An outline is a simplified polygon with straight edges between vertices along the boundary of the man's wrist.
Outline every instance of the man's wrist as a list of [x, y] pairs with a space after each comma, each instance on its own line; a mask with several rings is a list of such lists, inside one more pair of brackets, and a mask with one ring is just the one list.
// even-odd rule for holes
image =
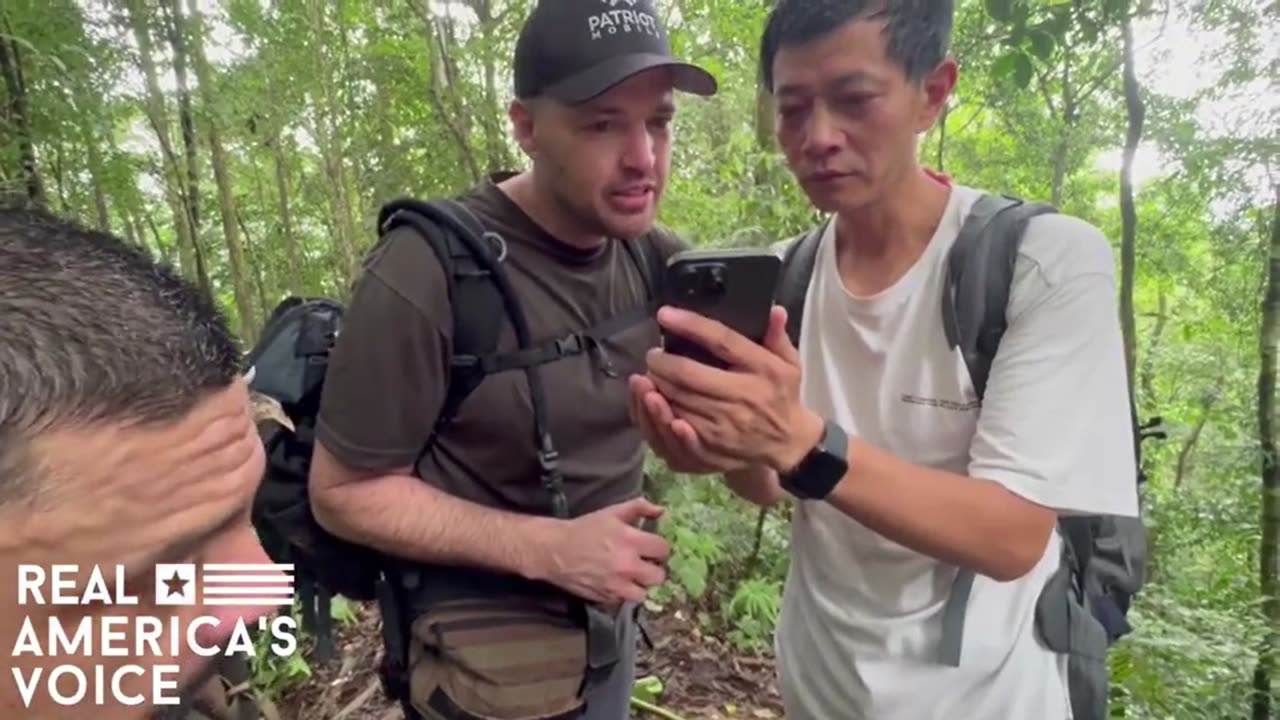
[[766, 465], [750, 465], [724, 473], [725, 481], [733, 492], [747, 501], [763, 507], [772, 507], [786, 496], [779, 484], [777, 473]]
[[543, 582], [550, 582], [554, 574], [554, 567], [557, 560], [557, 539], [563, 522], [554, 518], [537, 516], [518, 517], [518, 525], [520, 529], [514, 534], [515, 545], [512, 549], [512, 556], [517, 559], [512, 570], [526, 579]]
[[799, 421], [794, 425], [796, 429], [790, 441], [773, 457], [769, 459], [769, 466], [780, 476], [784, 476], [792, 472], [821, 440], [825, 427], [825, 419], [806, 408]]
[[824, 500], [844, 478], [849, 471], [847, 434], [837, 422], [819, 419], [820, 423], [818, 437], [799, 458], [784, 471], [779, 473], [779, 484], [781, 489], [803, 500]]

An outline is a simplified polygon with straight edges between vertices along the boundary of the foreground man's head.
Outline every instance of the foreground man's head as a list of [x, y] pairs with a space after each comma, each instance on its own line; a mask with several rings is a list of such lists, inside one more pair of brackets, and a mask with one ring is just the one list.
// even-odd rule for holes
[[106, 719], [164, 717], [172, 707], [154, 704], [156, 697], [174, 698], [206, 680], [221, 653], [204, 656], [192, 648], [226, 648], [239, 619], [252, 630], [267, 607], [207, 604], [188, 578], [157, 576], [157, 564], [268, 563], [250, 523], [249, 507], [263, 468], [262, 450], [251, 418], [246, 385], [238, 376], [238, 351], [223, 318], [205, 294], [113, 236], [81, 229], [32, 211], [0, 210], [0, 573], [0, 638], [10, 671], [0, 681], [0, 717], [89, 717]]

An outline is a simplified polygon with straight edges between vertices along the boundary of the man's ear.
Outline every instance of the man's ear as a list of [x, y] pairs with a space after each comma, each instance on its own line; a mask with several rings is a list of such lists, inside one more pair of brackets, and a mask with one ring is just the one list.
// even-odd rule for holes
[[532, 158], [536, 152], [536, 143], [534, 130], [536, 110], [533, 103], [515, 100], [509, 106], [508, 114], [512, 124], [513, 134], [515, 139], [526, 155]]
[[947, 102], [956, 84], [959, 67], [953, 58], [948, 57], [920, 81], [920, 87], [922, 103], [916, 121], [916, 132], [921, 133], [928, 131], [936, 122]]

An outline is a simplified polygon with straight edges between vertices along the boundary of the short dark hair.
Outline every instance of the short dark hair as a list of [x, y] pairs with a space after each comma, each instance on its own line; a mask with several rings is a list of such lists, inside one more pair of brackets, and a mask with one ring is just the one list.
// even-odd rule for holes
[[902, 67], [909, 80], [916, 83], [945, 60], [948, 51], [954, 18], [953, 0], [779, 0], [768, 16], [761, 38], [760, 70], [762, 81], [769, 92], [774, 91], [773, 64], [778, 51], [784, 46], [809, 43], [855, 20], [886, 20], [885, 32], [888, 37], [887, 57]]
[[168, 267], [154, 263], [148, 254], [108, 233], [90, 230], [35, 208], [0, 206], [0, 372], [0, 505], [28, 496], [35, 468], [29, 442], [48, 431], [73, 424], [108, 422], [126, 424], [169, 420], [183, 416], [210, 391], [230, 386], [239, 373], [240, 351], [223, 315], [210, 297]]

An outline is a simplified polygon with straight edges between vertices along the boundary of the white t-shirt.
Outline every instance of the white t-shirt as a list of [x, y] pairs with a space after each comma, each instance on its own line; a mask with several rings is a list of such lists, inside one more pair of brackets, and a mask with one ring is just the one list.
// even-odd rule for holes
[[[803, 399], [810, 408], [868, 442], [910, 462], [1001, 482], [1013, 492], [1060, 511], [1136, 515], [1137, 499], [1121, 333], [1115, 299], [1114, 262], [1111, 247], [1099, 230], [1080, 220], [1060, 215], [1037, 216], [1028, 226], [1017, 262], [1007, 317], [1009, 324], [990, 373], [982, 414], [962, 356], [947, 347], [940, 310], [947, 252], [978, 193], [955, 185], [937, 232], [917, 263], [894, 285], [873, 297], [854, 297], [842, 285], [835, 264], [833, 228], [823, 238], [807, 298], [800, 342]], [[1064, 720], [1070, 717], [1064, 661], [1043, 646], [1034, 630], [1034, 608], [1040, 589], [1059, 564], [1060, 541], [1055, 532], [1036, 568], [1018, 581], [1001, 583], [978, 573], [968, 603], [959, 668], [938, 662], [942, 610], [958, 569], [881, 537], [825, 502], [801, 502], [794, 513], [790, 567], [776, 641], [780, 690], [789, 720], [1022, 720]]]

